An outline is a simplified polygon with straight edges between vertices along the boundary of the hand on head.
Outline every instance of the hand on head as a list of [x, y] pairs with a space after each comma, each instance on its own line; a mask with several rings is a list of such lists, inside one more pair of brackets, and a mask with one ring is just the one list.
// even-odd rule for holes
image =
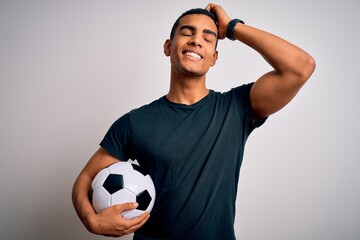
[[210, 3], [204, 8], [208, 11], [214, 14], [217, 18], [219, 26], [218, 27], [218, 34], [219, 39], [223, 39], [226, 38], [226, 32], [228, 24], [231, 20], [231, 19], [220, 5], [215, 5], [217, 4]]

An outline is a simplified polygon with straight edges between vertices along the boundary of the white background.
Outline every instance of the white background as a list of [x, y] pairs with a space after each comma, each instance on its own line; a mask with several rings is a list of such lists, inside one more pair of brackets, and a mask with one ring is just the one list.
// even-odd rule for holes
[[[84, 165], [97, 148], [98, 144], [113, 121], [126, 112], [167, 94], [169, 85], [169, 59], [163, 55], [163, 44], [175, 19], [183, 12], [194, 7], [206, 7], [207, 1], [123, 1], [117, 0], [92, 1], [40, 1], [0, 0], [0, 239], [105, 239], [88, 233], [78, 219], [71, 203], [72, 184]], [[239, 186], [235, 227], [237, 238], [245, 240], [301, 240], [306, 239], [329, 240], [360, 240], [360, 186], [359, 105], [360, 2], [356, 0], [285, 0], [218, 1], [232, 18], [242, 18], [247, 24], [266, 30], [282, 37], [308, 51], [317, 60], [317, 70], [293, 102], [270, 118], [263, 127], [255, 131], [248, 141]], [[241, 84], [253, 81], [270, 69], [260, 55], [242, 44], [226, 40], [219, 43], [219, 60], [208, 76], [208, 87], [221, 92]]]

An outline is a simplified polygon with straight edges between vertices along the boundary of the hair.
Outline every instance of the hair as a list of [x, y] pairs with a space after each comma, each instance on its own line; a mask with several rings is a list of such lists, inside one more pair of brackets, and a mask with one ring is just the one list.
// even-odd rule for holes
[[[170, 40], [172, 40], [174, 38], [175, 32], [177, 28], [179, 25], [180, 20], [185, 16], [193, 14], [201, 14], [205, 15], [209, 17], [213, 20], [217, 27], [218, 25], [218, 21], [216, 16], [212, 13], [205, 9], [201, 8], [193, 8], [195, 9], [191, 9], [181, 14], [175, 22], [171, 30], [170, 35]], [[218, 40], [216, 41], [216, 45], [217, 47]]]

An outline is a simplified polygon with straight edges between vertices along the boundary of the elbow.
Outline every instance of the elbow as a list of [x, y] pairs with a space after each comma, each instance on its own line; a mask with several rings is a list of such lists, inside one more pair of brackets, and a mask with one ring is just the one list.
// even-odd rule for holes
[[299, 80], [302, 84], [305, 84], [310, 78], [314, 71], [316, 67], [316, 62], [314, 58], [307, 54], [305, 54], [307, 55], [301, 58], [303, 59], [299, 60], [298, 69], [297, 75]]
[[296, 59], [292, 64], [287, 67], [283, 73], [284, 78], [288, 80], [288, 84], [291, 84], [291, 86], [297, 89], [300, 89], [310, 78], [314, 71], [316, 67], [316, 63], [314, 59], [309, 55], [308, 54], [304, 54]]

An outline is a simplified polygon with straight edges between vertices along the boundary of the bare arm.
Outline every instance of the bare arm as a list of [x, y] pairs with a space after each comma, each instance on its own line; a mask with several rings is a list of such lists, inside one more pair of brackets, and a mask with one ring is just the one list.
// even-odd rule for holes
[[[255, 50], [262, 55], [267, 62], [275, 69], [267, 73], [262, 76], [257, 80], [252, 88], [250, 95], [255, 120], [265, 117], [279, 110], [292, 100], [300, 89], [310, 77], [315, 68], [315, 61], [310, 55], [298, 47], [272, 34], [250, 26], [238, 23], [234, 30], [234, 38], [242, 42]], [[226, 31], [228, 24], [231, 19], [220, 6], [214, 4], [210, 4], [206, 8], [208, 11], [212, 12], [218, 17], [219, 25], [219, 38], [222, 39], [226, 37]]]
[[250, 96], [253, 110], [256, 118], [260, 118], [265, 117], [279, 110], [292, 100], [301, 88], [310, 77], [315, 68], [315, 62], [311, 56], [301, 49], [294, 45], [276, 36], [249, 26], [238, 24], [235, 29], [234, 36], [237, 39], [248, 45], [259, 52], [264, 58], [274, 69], [274, 70], [263, 75], [257, 80], [252, 89]]
[[138, 206], [134, 203], [128, 203], [116, 205], [96, 214], [89, 200], [89, 195], [92, 179], [94, 178], [98, 171], [109, 165], [118, 161], [118, 160], [111, 155], [101, 147], [93, 156], [86, 165], [74, 183], [72, 194], [72, 199], [74, 207], [80, 219], [88, 230], [92, 233], [107, 236], [118, 237], [132, 233], [138, 229], [146, 222], [149, 217], [148, 212], [136, 218], [128, 220], [122, 217], [121, 212], [128, 210], [134, 209]]

